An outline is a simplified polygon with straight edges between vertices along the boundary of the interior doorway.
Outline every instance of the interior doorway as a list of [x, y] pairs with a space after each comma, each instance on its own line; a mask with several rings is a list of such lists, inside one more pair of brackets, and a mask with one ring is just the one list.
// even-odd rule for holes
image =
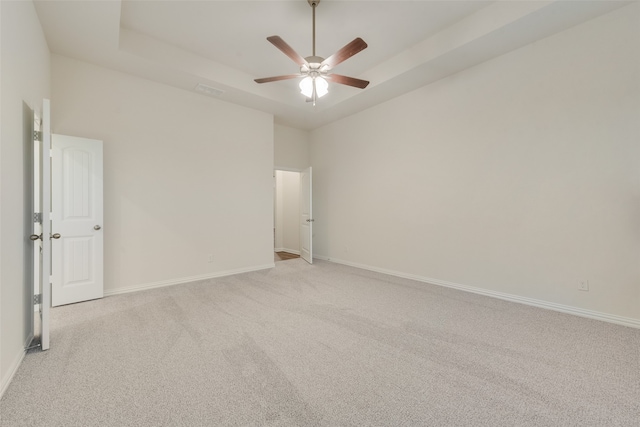
[[300, 255], [300, 172], [287, 170], [275, 170], [274, 175], [274, 254], [276, 261], [298, 258]]

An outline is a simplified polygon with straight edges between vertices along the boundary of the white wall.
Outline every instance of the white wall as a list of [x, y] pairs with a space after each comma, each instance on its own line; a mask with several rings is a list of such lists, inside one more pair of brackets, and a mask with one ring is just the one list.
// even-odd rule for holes
[[25, 148], [25, 142], [31, 141], [31, 110], [41, 111], [42, 100], [49, 97], [50, 85], [49, 51], [32, 2], [1, 2], [0, 4], [1, 16], [1, 77], [0, 90], [1, 94], [0, 167], [0, 192], [2, 199], [0, 210], [0, 396], [23, 358], [26, 341], [31, 332], [31, 323], [33, 316], [33, 307], [27, 299], [32, 287], [28, 257], [33, 244], [28, 238], [32, 225], [29, 209], [30, 201], [27, 195], [29, 191], [29, 152]]
[[[267, 114], [60, 56], [54, 55], [52, 59], [52, 82], [53, 86], [52, 119], [53, 132], [104, 140], [104, 174], [105, 292], [110, 293], [272, 266], [273, 262], [273, 117]], [[213, 254], [214, 262], [208, 263], [208, 254]]]
[[308, 131], [301, 130], [276, 124], [274, 127], [274, 164], [276, 169], [293, 170], [301, 171], [310, 165], [309, 154], [309, 140], [310, 136]]
[[[590, 313], [604, 313], [640, 323], [640, 41], [638, 4], [634, 4], [477, 66], [311, 133], [311, 156], [314, 174], [315, 253], [340, 261], [454, 285], [460, 285], [577, 308]], [[590, 292], [577, 291], [578, 280], [589, 280]]]
[[278, 170], [276, 173], [276, 190], [277, 194], [276, 199], [276, 251], [284, 251], [296, 254], [300, 254], [300, 240], [299, 233], [300, 215], [299, 211], [300, 205], [299, 195], [300, 189], [300, 173], [289, 171], [282, 171]]

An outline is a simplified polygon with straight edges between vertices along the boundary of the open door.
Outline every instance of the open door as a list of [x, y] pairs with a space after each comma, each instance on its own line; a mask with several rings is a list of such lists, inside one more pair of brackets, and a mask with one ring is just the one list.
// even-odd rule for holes
[[52, 205], [51, 222], [54, 233], [52, 264], [52, 307], [94, 299], [103, 298], [103, 141], [85, 138], [54, 134], [52, 138]]
[[300, 172], [300, 247], [301, 257], [309, 263], [313, 263], [312, 239], [313, 233], [312, 202], [312, 168], [310, 167]]
[[49, 313], [51, 305], [51, 288], [50, 284], [51, 264], [51, 235], [50, 212], [51, 208], [50, 161], [51, 134], [50, 129], [50, 100], [44, 99], [42, 109], [42, 115], [35, 139], [34, 156], [38, 156], [34, 160], [35, 177], [34, 182], [35, 206], [34, 219], [34, 233], [31, 238], [35, 245], [34, 252], [34, 268], [36, 301], [39, 301], [39, 330], [37, 331], [41, 349], [45, 350], [49, 349]]

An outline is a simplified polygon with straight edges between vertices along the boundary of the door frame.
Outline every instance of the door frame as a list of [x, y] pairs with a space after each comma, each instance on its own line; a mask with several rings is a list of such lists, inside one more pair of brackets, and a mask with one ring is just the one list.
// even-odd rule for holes
[[[24, 226], [25, 235], [40, 235], [40, 224], [35, 219], [34, 213], [38, 212], [39, 164], [39, 141], [34, 137], [36, 131], [40, 131], [40, 113], [23, 101], [23, 129], [25, 190], [24, 205], [26, 214], [30, 214], [30, 218]], [[25, 283], [30, 284], [25, 287], [25, 308], [28, 318], [27, 328], [28, 334], [25, 341], [25, 347], [29, 348], [40, 335], [36, 335], [36, 317], [39, 313], [33, 297], [38, 293], [36, 283], [39, 277], [39, 265], [37, 261], [40, 251], [39, 242], [29, 240], [24, 248], [25, 258]]]

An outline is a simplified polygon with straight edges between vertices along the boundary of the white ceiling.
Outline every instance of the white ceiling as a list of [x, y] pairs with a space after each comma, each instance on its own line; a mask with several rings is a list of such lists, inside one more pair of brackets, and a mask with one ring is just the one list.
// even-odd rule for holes
[[312, 10], [306, 0], [268, 1], [117, 0], [79, 1], [46, 0], [34, 2], [51, 52], [57, 53], [191, 91], [200, 83], [225, 91], [216, 98], [274, 114], [276, 122], [302, 129], [312, 129], [367, 108], [444, 77], [575, 25], [629, 3], [629, 1], [595, 1], [577, 0], [555, 1], [480, 1], [322, 0], [316, 11], [316, 53], [326, 58], [355, 38], [362, 37], [369, 47], [336, 67], [337, 73], [371, 81], [365, 90], [331, 83], [329, 94], [319, 100], [315, 107], [305, 101], [297, 88], [298, 79], [258, 85], [253, 78], [298, 73], [298, 66], [266, 40], [268, 36], [279, 35], [303, 57], [312, 55]]

